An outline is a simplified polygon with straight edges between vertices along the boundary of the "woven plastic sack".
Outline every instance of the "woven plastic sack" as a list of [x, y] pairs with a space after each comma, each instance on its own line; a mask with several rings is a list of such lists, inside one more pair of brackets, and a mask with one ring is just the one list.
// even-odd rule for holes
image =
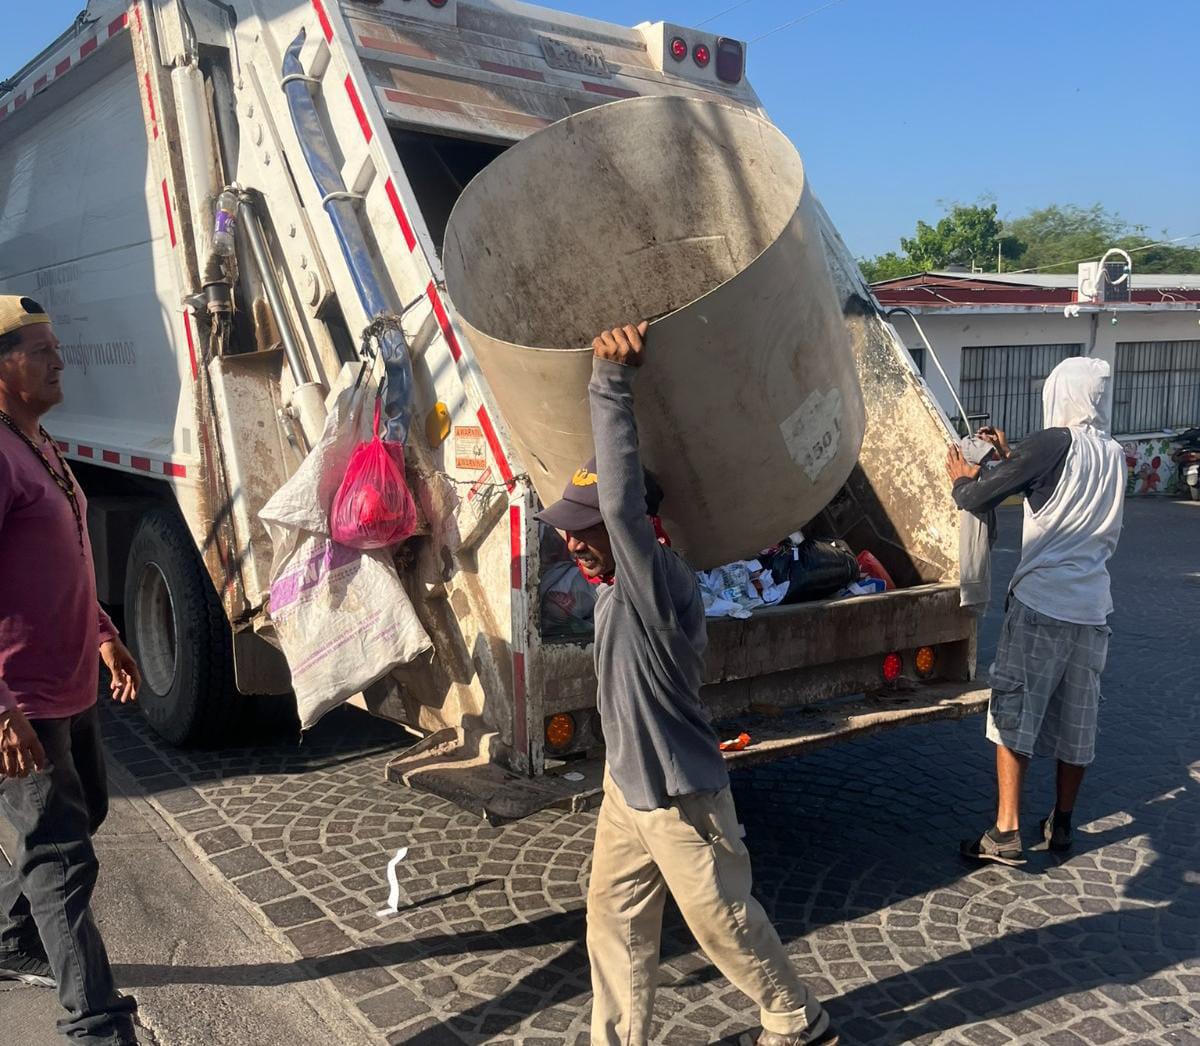
[[357, 550], [332, 541], [329, 531], [332, 501], [354, 452], [365, 434], [362, 417], [366, 392], [357, 386], [340, 392], [326, 420], [323, 435], [292, 476], [259, 511], [274, 546], [269, 603], [271, 627], [289, 665], [302, 729], [309, 730], [323, 715], [401, 665], [408, 664], [432, 646], [398, 577], [391, 552]]
[[399, 544], [411, 536], [416, 527], [416, 507], [406, 482], [402, 444], [380, 438], [380, 401], [377, 396], [374, 409], [373, 438], [358, 445], [351, 456], [345, 476], [333, 499], [330, 516], [330, 533], [335, 542], [361, 550], [383, 549]]

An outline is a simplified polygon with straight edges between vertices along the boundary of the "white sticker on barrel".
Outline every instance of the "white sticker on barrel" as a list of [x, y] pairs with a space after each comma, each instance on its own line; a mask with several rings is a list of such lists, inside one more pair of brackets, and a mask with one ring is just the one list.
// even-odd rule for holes
[[781, 423], [780, 429], [793, 460], [804, 470], [810, 481], [816, 482], [821, 473], [836, 457], [840, 440], [840, 420], [842, 409], [840, 389], [832, 388], [826, 392], [814, 391], [808, 396], [796, 411]]

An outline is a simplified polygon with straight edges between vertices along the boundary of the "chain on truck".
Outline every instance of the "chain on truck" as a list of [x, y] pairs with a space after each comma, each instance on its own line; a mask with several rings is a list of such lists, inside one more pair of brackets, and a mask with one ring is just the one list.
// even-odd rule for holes
[[[233, 743], [243, 709], [290, 699], [289, 667], [272, 638], [268, 599], [272, 550], [257, 511], [296, 469], [321, 432], [328, 405], [358, 372], [367, 327], [396, 344], [371, 356], [373, 375], [410, 399], [413, 422], [405, 451], [423, 522], [397, 557], [402, 580], [435, 647], [432, 658], [398, 669], [353, 700], [421, 738], [393, 759], [388, 774], [500, 818], [587, 800], [599, 787], [595, 682], [588, 639], [543, 635], [537, 597], [543, 556], [529, 467], [447, 291], [442, 260], [447, 218], [468, 182], [513, 144], [559, 120], [623, 98], [658, 96], [696, 97], [766, 116], [745, 75], [746, 45], [710, 32], [658, 22], [626, 28], [506, 0], [93, 0], [73, 26], [2, 85], [0, 113], [0, 289], [37, 297], [52, 315], [66, 361], [65, 402], [47, 420], [88, 494], [100, 600], [122, 606], [127, 634], [144, 670], [143, 713], [171, 743]], [[866, 431], [855, 471], [809, 531], [873, 552], [896, 580], [894, 592], [796, 605], [711, 622], [705, 700], [722, 729], [749, 729], [754, 741], [730, 761], [767, 760], [884, 727], [978, 711], [986, 697], [975, 678], [975, 618], [958, 604], [958, 520], [941, 472], [949, 428], [820, 207], [818, 235], [840, 303], [866, 408]], [[212, 239], [217, 205], [238, 210], [233, 241]], [[466, 253], [505, 250], [496, 242], [469, 244]]]

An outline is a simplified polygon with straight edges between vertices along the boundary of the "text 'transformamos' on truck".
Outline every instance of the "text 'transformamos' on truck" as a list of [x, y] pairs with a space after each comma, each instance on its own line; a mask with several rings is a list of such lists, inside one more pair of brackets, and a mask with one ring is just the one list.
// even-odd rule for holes
[[[272, 543], [258, 513], [315, 446], [339, 392], [387, 376], [386, 417], [410, 419], [404, 452], [420, 523], [394, 563], [433, 649], [350, 698], [419, 738], [394, 756], [388, 774], [498, 818], [587, 802], [598, 792], [601, 748], [590, 638], [557, 537], [533, 518], [569, 462], [585, 461], [587, 330], [644, 316], [676, 398], [664, 406], [648, 373], [638, 411], [648, 458], [668, 489], [662, 512], [698, 568], [759, 557], [764, 531], [871, 553], [894, 583], [888, 590], [760, 607], [711, 621], [704, 697], [723, 736], [751, 735], [730, 762], [772, 759], [876, 729], [981, 710], [987, 695], [975, 679], [975, 616], [959, 605], [958, 522], [941, 466], [952, 432], [809, 187], [795, 150], [773, 127], [747, 79], [747, 45], [705, 30], [655, 22], [626, 28], [509, 0], [91, 0], [84, 15], [0, 88], [0, 291], [34, 296], [50, 312], [65, 356], [65, 401], [46, 421], [87, 494], [100, 600], [118, 607], [145, 678], [141, 711], [168, 742], [236, 745], [244, 708], [292, 708], [292, 671], [271, 622]], [[692, 345], [737, 327], [736, 355], [720, 367]], [[795, 477], [772, 466], [763, 425], [795, 463]], [[624, 259], [616, 275], [596, 266], [598, 255]], [[377, 320], [389, 353], [361, 333]]]

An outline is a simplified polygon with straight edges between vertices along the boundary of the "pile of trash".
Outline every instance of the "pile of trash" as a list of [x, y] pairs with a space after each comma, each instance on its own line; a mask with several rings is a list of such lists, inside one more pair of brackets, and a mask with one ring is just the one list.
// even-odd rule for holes
[[[761, 608], [827, 599], [868, 595], [896, 588], [879, 559], [866, 550], [856, 555], [844, 542], [806, 538], [799, 530], [755, 558], [696, 573], [707, 617], [745, 619]], [[584, 578], [555, 531], [544, 527], [542, 535], [542, 576], [539, 588], [542, 634], [547, 637], [582, 638], [591, 635], [597, 589]]]
[[882, 592], [895, 587], [888, 573], [871, 553], [865, 551], [856, 556], [845, 542], [807, 539], [798, 530], [778, 545], [763, 551], [756, 559], [737, 562], [712, 570], [697, 573], [707, 616], [746, 619], [760, 608], [833, 598], [845, 598]]

